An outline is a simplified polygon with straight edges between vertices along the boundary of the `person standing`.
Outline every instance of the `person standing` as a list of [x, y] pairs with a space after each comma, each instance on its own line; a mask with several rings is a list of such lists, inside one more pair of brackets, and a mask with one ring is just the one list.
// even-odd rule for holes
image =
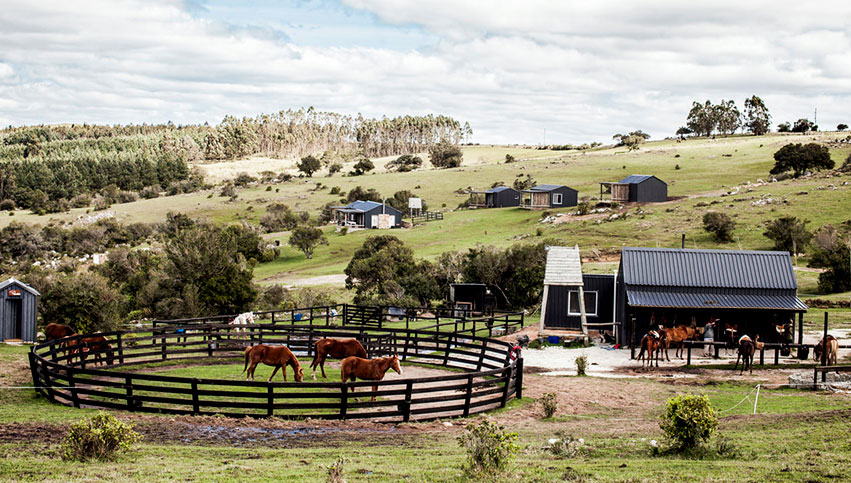
[[710, 343], [714, 342], [714, 336], [715, 320], [713, 316], [706, 324], [703, 331], [703, 339], [705, 343], [708, 342], [709, 344], [704, 344], [704, 357], [712, 357], [713, 353], [713, 345]]

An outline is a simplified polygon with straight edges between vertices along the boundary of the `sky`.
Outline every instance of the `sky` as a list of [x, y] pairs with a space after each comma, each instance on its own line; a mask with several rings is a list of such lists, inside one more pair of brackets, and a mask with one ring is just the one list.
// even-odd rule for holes
[[772, 114], [772, 124], [816, 116], [823, 131], [851, 120], [851, 1], [816, 2], [747, 0], [683, 1], [417, 0], [221, 1], [217, 0], [0, 0], [0, 126], [51, 123], [219, 123], [225, 115], [250, 116], [303, 107], [369, 117], [444, 114], [472, 124], [472, 142], [512, 144], [608, 142], [614, 134], [640, 129], [658, 139], [672, 135], [684, 122], [693, 101], [733, 99], [742, 111], [745, 97], [760, 95]]

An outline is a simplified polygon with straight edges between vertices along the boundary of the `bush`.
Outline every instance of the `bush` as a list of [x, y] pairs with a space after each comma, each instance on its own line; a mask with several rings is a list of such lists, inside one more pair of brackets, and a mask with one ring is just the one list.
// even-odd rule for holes
[[229, 183], [226, 183], [222, 188], [220, 194], [221, 197], [232, 197], [236, 196], [236, 190], [233, 184]]
[[421, 167], [423, 160], [419, 157], [408, 154], [404, 154], [395, 160], [393, 160], [385, 164], [385, 168], [389, 171], [408, 172]]
[[328, 473], [328, 483], [345, 483], [345, 479], [343, 477], [344, 466], [347, 460], [344, 456], [339, 456], [332, 464], [327, 467]]
[[727, 242], [732, 241], [732, 233], [735, 227], [735, 223], [727, 214], [716, 212], [709, 212], [704, 215], [703, 222], [704, 230], [712, 234], [713, 238], [720, 242]]
[[84, 208], [90, 206], [92, 199], [91, 195], [85, 194], [81, 194], [72, 198], [70, 202], [73, 208]]
[[571, 435], [561, 430], [556, 432], [556, 437], [549, 440], [547, 450], [555, 456], [558, 457], [568, 457], [573, 458], [581, 455], [585, 452], [584, 439], [580, 438], [575, 438]]
[[538, 401], [541, 405], [544, 412], [544, 417], [549, 418], [553, 417], [557, 411], [558, 405], [557, 397], [555, 393], [545, 393]]
[[5, 199], [1, 201], [0, 202], [0, 211], [9, 211], [14, 210], [16, 206], [13, 200], [9, 199]]
[[93, 210], [98, 211], [107, 209], [112, 205], [109, 199], [105, 197], [100, 196], [94, 200]]
[[134, 192], [130, 191], [120, 191], [118, 195], [118, 203], [127, 203], [134, 202], [138, 200], [138, 196]]
[[329, 175], [333, 175], [334, 174], [342, 171], [343, 167], [342, 163], [336, 162], [329, 165], [328, 169], [329, 171]]
[[577, 369], [577, 376], [586, 376], [587, 359], [587, 355], [581, 355], [575, 358], [575, 362]]
[[161, 189], [160, 185], [154, 185], [143, 188], [139, 193], [139, 196], [144, 199], [148, 199], [159, 198]]
[[359, 176], [364, 174], [374, 169], [374, 163], [369, 159], [365, 157], [361, 157], [359, 161], [353, 166], [353, 170], [350, 173], [351, 176]]
[[429, 153], [429, 159], [433, 166], [437, 168], [453, 168], [461, 165], [463, 158], [463, 154], [460, 148], [456, 145], [444, 139], [430, 148]]
[[505, 157], [505, 163], [508, 164], [513, 163], [516, 161], [515, 157], [510, 154], [506, 154]]
[[713, 432], [717, 429], [718, 423], [715, 411], [706, 395], [679, 395], [669, 399], [666, 403], [665, 412], [661, 418], [660, 427], [670, 441], [673, 449], [682, 450], [694, 448], [709, 440]]
[[796, 217], [786, 216], [774, 220], [767, 225], [766, 230], [763, 235], [774, 241], [774, 250], [784, 250], [792, 253], [793, 251], [802, 252], [804, 248], [812, 239], [813, 235], [806, 227], [807, 221], [800, 220]]
[[129, 450], [132, 444], [137, 442], [142, 438], [139, 434], [132, 430], [132, 426], [121, 421], [106, 412], [100, 412], [88, 420], [82, 420], [72, 424], [62, 446], [62, 456], [63, 460], [82, 461], [94, 460], [103, 461], [112, 461], [118, 453]]
[[517, 433], [508, 433], [504, 427], [488, 420], [481, 420], [478, 425], [472, 422], [467, 425], [465, 433], [458, 437], [459, 444], [467, 451], [467, 459], [463, 469], [470, 476], [495, 474], [505, 470], [520, 448], [516, 443], [518, 437]]
[[257, 179], [244, 172], [240, 173], [239, 172], [235, 179], [234, 177], [233, 184], [236, 186], [243, 187], [247, 186], [252, 183], [257, 181]]

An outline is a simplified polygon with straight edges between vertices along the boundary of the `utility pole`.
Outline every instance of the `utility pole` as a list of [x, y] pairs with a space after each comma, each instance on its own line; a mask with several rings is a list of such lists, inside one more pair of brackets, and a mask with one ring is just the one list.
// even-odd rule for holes
[[813, 124], [815, 125], [819, 124], [817, 122], [817, 108], [814, 108], [814, 119]]

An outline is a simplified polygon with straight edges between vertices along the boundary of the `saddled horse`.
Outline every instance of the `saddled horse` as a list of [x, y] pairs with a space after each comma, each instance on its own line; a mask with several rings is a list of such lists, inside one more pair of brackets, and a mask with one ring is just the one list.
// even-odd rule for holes
[[[399, 374], [402, 374], [397, 355], [373, 359], [366, 359], [354, 356], [345, 358], [342, 362], [341, 371], [341, 378], [344, 383], [350, 380], [353, 382], [357, 379], [373, 381], [378, 381], [382, 380], [389, 369], [392, 369]], [[377, 385], [374, 385], [371, 400], [373, 402], [376, 398], [374, 393], [377, 392]]]
[[324, 369], [324, 363], [327, 357], [331, 357], [337, 359], [344, 359], [351, 356], [367, 359], [367, 352], [361, 343], [355, 339], [345, 339], [323, 338], [318, 341], [314, 344], [315, 348], [314, 357], [311, 363], [312, 374], [314, 381], [316, 378], [316, 368], [319, 367], [323, 378], [327, 378]]
[[738, 366], [740, 357], [742, 361], [742, 368], [740, 372], [740, 376], [745, 370], [749, 370], [752, 375], [752, 363], [755, 350], [755, 344], [746, 334], [739, 339], [738, 346], [738, 352], [736, 364], [734, 366], [734, 371]]
[[297, 358], [286, 346], [269, 346], [261, 344], [245, 348], [244, 358], [245, 362], [243, 373], [247, 372], [246, 379], [254, 380], [254, 372], [257, 365], [261, 362], [267, 365], [275, 367], [268, 380], [269, 383], [280, 368], [281, 370], [283, 379], [286, 383], [286, 366], [288, 365], [292, 367], [295, 379], [298, 383], [303, 381], [303, 371]]
[[640, 346], [640, 351], [637, 360], [642, 360], [642, 367], [649, 362], [649, 367], [653, 367], [653, 358], [655, 353], [656, 359], [656, 367], [658, 367], [660, 348], [661, 348], [662, 340], [661, 335], [656, 331], [651, 331], [641, 339]]
[[[826, 335], [827, 342], [826, 365], [837, 365], [838, 345], [838, 341], [833, 335]], [[825, 349], [825, 339], [823, 338], [814, 347], [814, 361], [821, 361], [822, 353]]]
[[[94, 354], [93, 363], [106, 365], [111, 363], [114, 359], [114, 353], [111, 346], [105, 337], [99, 335], [95, 335], [90, 337], [85, 337], [78, 339], [72, 339], [68, 341], [66, 346], [71, 354], [78, 354], [82, 363], [85, 361], [90, 351]], [[73, 336], [78, 334], [71, 334]]]

